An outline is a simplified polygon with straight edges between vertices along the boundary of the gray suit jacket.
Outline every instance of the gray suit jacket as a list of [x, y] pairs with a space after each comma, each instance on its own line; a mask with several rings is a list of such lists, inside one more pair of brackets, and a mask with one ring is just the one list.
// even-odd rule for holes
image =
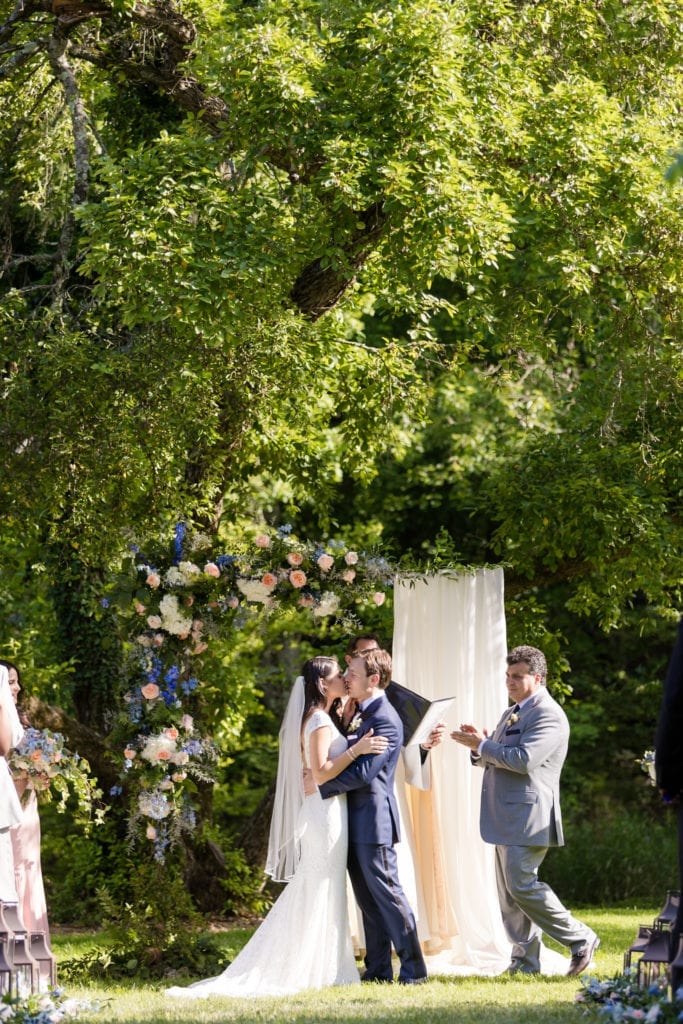
[[516, 722], [510, 722], [511, 707], [504, 713], [492, 737], [484, 741], [480, 755], [472, 754], [472, 762], [484, 768], [480, 814], [480, 831], [484, 841], [498, 845], [533, 846], [560, 846], [564, 844], [560, 805], [560, 775], [568, 748], [569, 726], [565, 712], [550, 695], [545, 687], [541, 687], [522, 708]]

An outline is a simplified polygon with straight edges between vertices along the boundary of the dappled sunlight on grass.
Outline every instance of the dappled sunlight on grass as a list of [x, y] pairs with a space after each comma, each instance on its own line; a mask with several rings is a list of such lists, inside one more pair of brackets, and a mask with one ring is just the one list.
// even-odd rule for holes
[[[562, 976], [537, 978], [514, 976], [485, 977], [435, 976], [424, 986], [368, 985], [329, 989], [285, 998], [183, 1000], [165, 998], [162, 990], [174, 981], [147, 983], [131, 978], [129, 982], [106, 985], [102, 983], [69, 987], [68, 994], [105, 1003], [101, 1012], [81, 1019], [88, 1024], [226, 1024], [230, 1022], [269, 1022], [277, 1024], [381, 1024], [391, 1019], [392, 1024], [485, 1024], [569, 1024], [581, 1021], [581, 1011], [574, 1001], [582, 986], [579, 979]], [[599, 932], [602, 943], [591, 974], [609, 978], [621, 971], [624, 950], [634, 938], [639, 923], [651, 921], [661, 908], [573, 908], [577, 916]], [[89, 946], [85, 936], [56, 935], [54, 944], [59, 960], [102, 946], [102, 933], [90, 933]], [[247, 928], [223, 932], [226, 948], [236, 952], [252, 933]]]

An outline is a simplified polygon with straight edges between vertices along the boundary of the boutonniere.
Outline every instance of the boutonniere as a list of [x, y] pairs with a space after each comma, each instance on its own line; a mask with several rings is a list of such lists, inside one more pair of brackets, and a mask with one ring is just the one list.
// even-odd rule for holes
[[346, 734], [350, 735], [357, 732], [362, 722], [362, 718], [359, 712], [352, 719], [347, 727]]
[[519, 720], [519, 713], [515, 712], [508, 717], [507, 724], [508, 726], [517, 723]]

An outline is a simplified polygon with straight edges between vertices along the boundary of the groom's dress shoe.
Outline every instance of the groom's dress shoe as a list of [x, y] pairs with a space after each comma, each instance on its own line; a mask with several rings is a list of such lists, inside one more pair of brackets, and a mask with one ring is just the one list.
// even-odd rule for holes
[[592, 962], [593, 956], [600, 944], [600, 939], [595, 935], [585, 946], [571, 957], [570, 967], [567, 972], [567, 976], [573, 976], [578, 975], [588, 968]]
[[371, 975], [367, 972], [365, 972], [360, 979], [362, 983], [368, 983], [389, 984], [393, 982], [393, 978], [383, 978]]
[[399, 984], [408, 985], [417, 985], [426, 983], [428, 980], [428, 976], [419, 976], [421, 977], [409, 978], [403, 978], [399, 977], [397, 980]]

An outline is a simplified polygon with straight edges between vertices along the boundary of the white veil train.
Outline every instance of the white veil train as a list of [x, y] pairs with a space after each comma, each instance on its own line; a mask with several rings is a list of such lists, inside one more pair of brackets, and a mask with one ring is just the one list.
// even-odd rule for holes
[[[407, 807], [411, 821], [402, 823], [414, 855], [417, 888], [418, 926], [430, 974], [500, 974], [510, 963], [510, 945], [503, 928], [496, 890], [493, 846], [483, 843], [479, 833], [479, 811], [482, 773], [471, 766], [468, 751], [447, 737], [431, 755], [432, 789], [425, 792], [406, 785], [402, 811]], [[462, 722], [473, 722], [492, 730], [509, 700], [503, 678], [507, 650], [502, 569], [482, 569], [458, 578], [436, 575], [423, 578], [396, 578], [394, 605], [393, 678], [429, 699], [456, 696], [456, 703], [447, 720], [448, 731]], [[544, 949], [542, 960], [544, 973], [566, 973], [568, 961], [560, 955]]]

